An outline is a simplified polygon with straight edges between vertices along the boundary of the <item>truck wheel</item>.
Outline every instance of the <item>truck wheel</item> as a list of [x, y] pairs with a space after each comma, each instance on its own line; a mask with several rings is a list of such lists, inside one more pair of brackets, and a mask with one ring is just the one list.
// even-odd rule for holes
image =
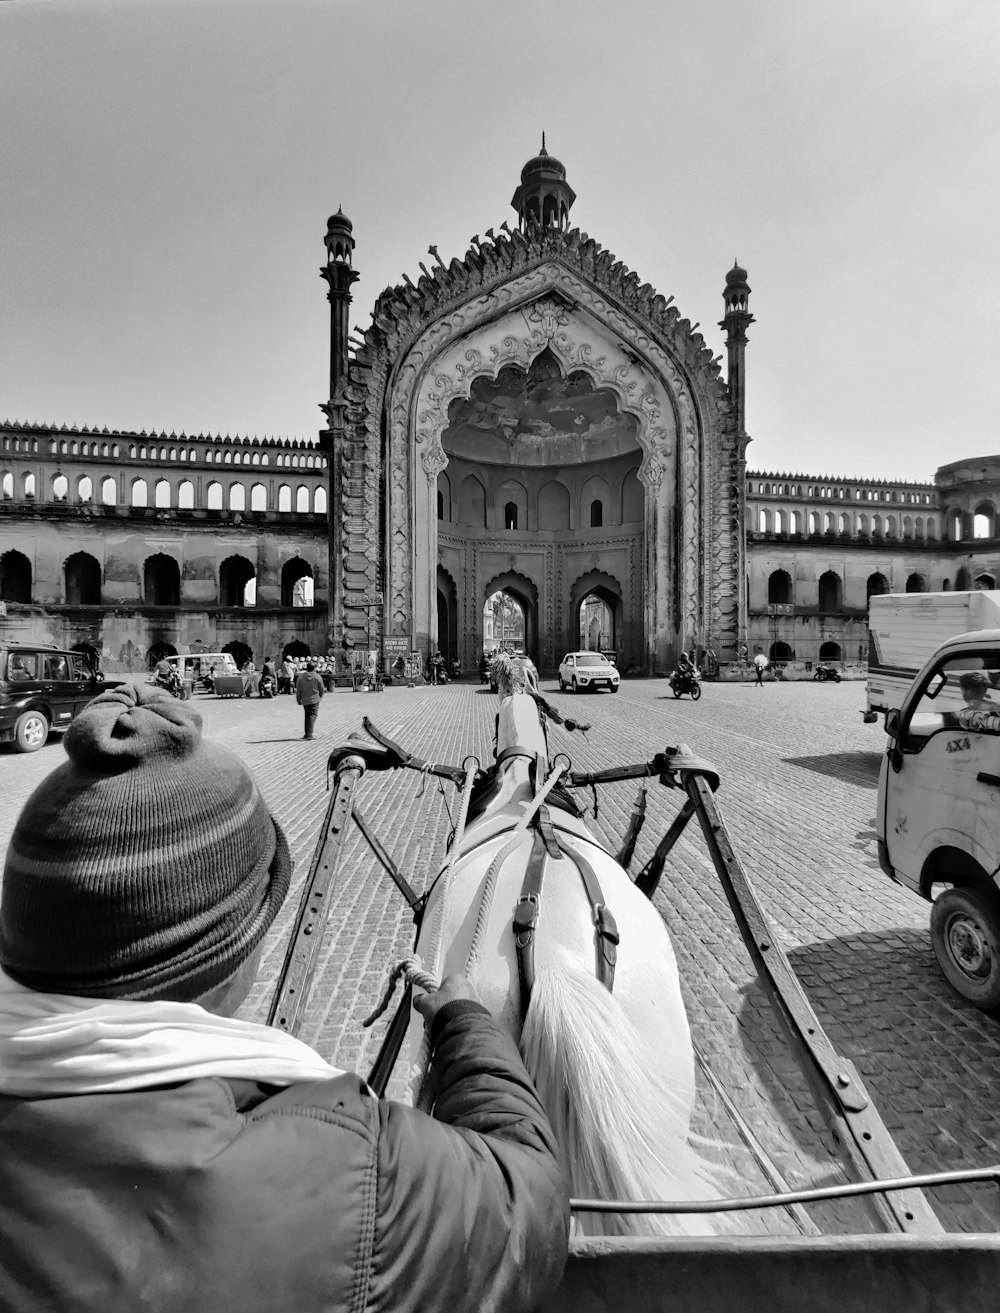
[[43, 712], [31, 710], [23, 713], [16, 722], [14, 732], [15, 743], [18, 751], [27, 753], [37, 751], [45, 745], [49, 732], [49, 721]]
[[930, 920], [932, 944], [943, 974], [961, 995], [981, 1009], [992, 1010], [1000, 1007], [1000, 902], [988, 892], [974, 888], [954, 888], [944, 892], [933, 903]]
[[701, 685], [697, 683], [693, 683], [691, 690], [691, 694], [692, 700], [697, 701], [701, 696]]

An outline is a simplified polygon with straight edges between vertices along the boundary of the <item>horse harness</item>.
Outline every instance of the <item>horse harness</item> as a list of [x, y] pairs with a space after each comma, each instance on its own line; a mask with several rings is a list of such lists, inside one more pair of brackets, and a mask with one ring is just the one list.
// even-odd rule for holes
[[595, 935], [596, 977], [611, 993], [613, 986], [619, 940], [618, 928], [613, 914], [605, 904], [599, 880], [589, 861], [579, 852], [568, 853], [562, 846], [547, 807], [543, 804], [537, 813], [532, 845], [519, 898], [514, 911], [513, 925], [520, 992], [522, 1021], [527, 1011], [535, 976], [533, 947], [539, 913], [541, 892], [547, 857], [570, 862], [576, 866], [591, 906]]

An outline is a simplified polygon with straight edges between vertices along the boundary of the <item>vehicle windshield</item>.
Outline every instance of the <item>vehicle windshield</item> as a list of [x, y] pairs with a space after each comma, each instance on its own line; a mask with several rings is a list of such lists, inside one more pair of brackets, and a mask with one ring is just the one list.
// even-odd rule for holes
[[599, 654], [595, 653], [582, 653], [577, 655], [577, 666], [604, 666], [609, 664], [606, 658]]

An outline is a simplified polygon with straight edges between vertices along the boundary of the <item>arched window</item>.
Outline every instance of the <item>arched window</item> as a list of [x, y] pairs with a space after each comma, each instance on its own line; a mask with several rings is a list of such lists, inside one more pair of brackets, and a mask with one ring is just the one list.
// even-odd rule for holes
[[775, 509], [774, 514], [774, 533], [783, 533], [785, 529], [784, 512], [780, 509]]
[[223, 490], [222, 485], [218, 482], [213, 480], [208, 484], [206, 496], [206, 505], [209, 510], [221, 510], [223, 507]]
[[922, 593], [928, 591], [927, 581], [924, 575], [917, 573], [913, 573], [906, 579], [905, 590], [908, 593]]
[[130, 492], [130, 503], [133, 508], [144, 508], [148, 506], [148, 491], [146, 481], [141, 478], [137, 478], [132, 481]]
[[873, 596], [887, 594], [889, 591], [889, 582], [885, 576], [879, 572], [875, 572], [868, 577], [866, 588], [866, 597], [869, 598]]
[[973, 518], [973, 538], [978, 539], [986, 539], [994, 537], [994, 528], [995, 512], [993, 506], [987, 502], [976, 507]]
[[69, 556], [64, 565], [65, 600], [67, 605], [101, 605], [101, 570], [99, 562], [89, 553], [79, 552]]
[[32, 577], [31, 563], [25, 555], [15, 550], [10, 550], [0, 556], [0, 599], [6, 602], [31, 603]]
[[90, 476], [84, 475], [79, 478], [77, 482], [77, 494], [79, 502], [91, 502], [93, 494], [93, 484]]
[[438, 521], [444, 521], [444, 499], [442, 491], [439, 487], [436, 493], [437, 515]]
[[315, 514], [326, 514], [327, 510], [327, 494], [325, 488], [320, 485], [315, 488], [313, 500], [313, 510]]
[[927, 539], [932, 541], [937, 539], [937, 530], [936, 521], [932, 518], [929, 517], [926, 522], [926, 535]]
[[144, 563], [143, 572], [143, 600], [147, 606], [178, 606], [180, 602], [180, 572], [178, 562], [172, 557], [159, 553], [147, 558]]
[[833, 571], [827, 571], [820, 577], [818, 585], [818, 608], [821, 613], [830, 613], [839, 612], [842, 607], [842, 581], [840, 575]]
[[279, 512], [284, 513], [291, 512], [292, 508], [292, 495], [291, 488], [286, 484], [281, 484], [278, 490], [278, 499], [277, 508]]
[[794, 654], [792, 649], [787, 643], [778, 641], [771, 645], [769, 654], [771, 662], [785, 663], [794, 660]]
[[792, 600], [792, 582], [788, 573], [782, 568], [771, 573], [768, 580], [768, 604], [790, 604]]
[[[234, 555], [225, 559], [220, 566], [220, 605], [227, 607], [244, 607], [254, 605], [256, 598], [256, 582], [254, 565], [243, 555]], [[252, 582], [254, 586], [253, 591], [248, 587]]]
[[518, 508], [515, 502], [506, 502], [504, 508], [504, 528], [507, 530], [517, 530], [518, 526]]
[[250, 510], [256, 512], [265, 512], [267, 509], [267, 491], [265, 486], [260, 483], [252, 485], [250, 497]]
[[808, 531], [810, 535], [817, 534], [820, 532], [820, 518], [817, 512], [810, 511], [808, 518]]
[[[52, 485], [52, 495], [55, 500], [62, 501], [66, 500], [68, 493], [68, 479], [63, 474], [58, 474], [53, 478]], [[5, 486], [4, 494], [7, 495]]]
[[285, 563], [281, 573], [281, 605], [288, 607], [310, 607], [314, 605], [314, 584], [312, 567], [299, 556]]
[[975, 589], [985, 591], [995, 589], [995, 580], [993, 575], [985, 572], [976, 575], [974, 582]]
[[171, 488], [169, 483], [166, 479], [161, 479], [156, 482], [154, 490], [154, 507], [163, 509], [169, 508], [171, 503]]
[[764, 533], [770, 532], [771, 526], [771, 511], [765, 508], [761, 508], [758, 513], [758, 531]]
[[822, 662], [839, 662], [842, 658], [842, 651], [840, 645], [832, 641], [827, 641], [821, 645], [819, 652], [819, 660]]
[[101, 501], [104, 506], [116, 506], [118, 495], [117, 482], [113, 477], [109, 476], [103, 479], [101, 486]]
[[178, 489], [177, 505], [179, 509], [193, 509], [194, 505], [194, 484], [189, 480], [185, 479], [180, 482]]
[[229, 510], [241, 512], [245, 510], [246, 506], [246, 492], [244, 486], [240, 483], [232, 483], [229, 489]]
[[310, 507], [309, 489], [304, 485], [299, 485], [296, 491], [296, 513], [309, 513]]
[[839, 517], [839, 531], [842, 535], [849, 534], [850, 530], [850, 518], [848, 514], [842, 513]]
[[[590, 509], [590, 527], [603, 527], [603, 503], [600, 499], [596, 499], [591, 502]], [[517, 527], [515, 523], [512, 527]]]

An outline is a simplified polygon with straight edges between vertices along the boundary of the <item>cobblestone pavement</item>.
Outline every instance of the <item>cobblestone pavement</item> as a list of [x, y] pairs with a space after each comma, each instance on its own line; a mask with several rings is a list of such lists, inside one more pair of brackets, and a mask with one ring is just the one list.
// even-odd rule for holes
[[[553, 729], [552, 750], [566, 749], [578, 770], [639, 761], [679, 741], [715, 764], [723, 777], [718, 797], [732, 841], [835, 1048], [854, 1062], [913, 1172], [1000, 1162], [1000, 1023], [979, 1013], [950, 990], [937, 968], [929, 943], [927, 904], [887, 881], [877, 866], [874, 825], [882, 730], [861, 723], [864, 684], [706, 685], [700, 703], [672, 698], [665, 681], [625, 681], [619, 694], [574, 699], [545, 680], [542, 689], [566, 712], [571, 708], [594, 724], [586, 738]], [[814, 1110], [744, 949], [697, 827], [692, 823], [674, 850], [656, 901], [675, 941], [694, 1038], [725, 1095], [704, 1079], [699, 1130], [728, 1144], [739, 1138], [727, 1100], [790, 1185], [842, 1180], [830, 1131]], [[292, 846], [298, 881], [304, 878], [326, 808], [325, 766], [328, 749], [359, 727], [363, 715], [420, 756], [458, 764], [468, 752], [488, 761], [497, 699], [476, 685], [390, 690], [376, 696], [340, 692], [323, 699], [315, 742], [302, 742], [301, 713], [289, 696], [268, 702], [198, 698], [207, 733], [235, 750], [251, 768]], [[400, 897], [356, 836], [348, 847], [303, 1037], [338, 1065], [367, 1071], [384, 1033], [384, 1023], [365, 1033], [359, 1023], [381, 993], [387, 967], [412, 945], [412, 922]], [[401, 772], [364, 778], [356, 800], [412, 884], [420, 890], [439, 866], [449, 817], [436, 782]], [[4, 847], [17, 814], [30, 789], [64, 758], [57, 738], [29, 757], [0, 747], [0, 846]], [[949, 1230], [1000, 1230], [996, 1192], [985, 1186], [936, 1191], [934, 1205]], [[283, 959], [285, 936], [297, 902], [296, 886], [268, 942], [260, 984], [245, 1007], [246, 1015], [262, 1016]], [[595, 827], [617, 848], [631, 812], [638, 785], [633, 782], [602, 789]], [[632, 869], [645, 860], [679, 806], [679, 794], [650, 784], [648, 816]], [[816, 1217], [824, 1230], [866, 1229], [857, 1212], [830, 1209]], [[749, 1155], [740, 1150], [735, 1161], [752, 1188], [764, 1188]]]

